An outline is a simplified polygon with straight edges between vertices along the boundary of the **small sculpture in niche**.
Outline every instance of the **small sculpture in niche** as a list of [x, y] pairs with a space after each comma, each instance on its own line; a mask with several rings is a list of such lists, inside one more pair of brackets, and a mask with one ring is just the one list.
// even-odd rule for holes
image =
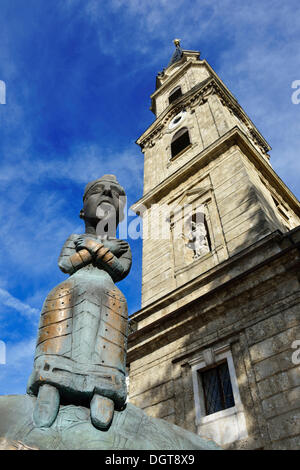
[[105, 175], [101, 178], [91, 182], [86, 186], [83, 198], [83, 208], [79, 214], [85, 223], [85, 233], [81, 235], [72, 234], [64, 244], [58, 262], [60, 269], [71, 276], [54, 288], [48, 295], [42, 308], [33, 371], [30, 377], [27, 390], [29, 394], [38, 395], [33, 417], [36, 425], [40, 427], [50, 427], [56, 418], [60, 404], [77, 404], [85, 406], [90, 405], [91, 420], [95, 427], [105, 430], [109, 427], [113, 417], [114, 409], [120, 410], [125, 407], [127, 392], [125, 380], [127, 337], [127, 305], [125, 297], [114, 284], [128, 275], [132, 260], [129, 244], [116, 238], [116, 228], [123, 215], [126, 194], [113, 175]]
[[205, 254], [210, 253], [210, 240], [206, 222], [204, 212], [197, 212], [192, 215], [188, 220], [186, 226], [186, 230], [187, 236], [183, 234], [183, 237], [187, 243], [186, 242], [186, 247], [194, 251], [193, 258], [196, 260]]

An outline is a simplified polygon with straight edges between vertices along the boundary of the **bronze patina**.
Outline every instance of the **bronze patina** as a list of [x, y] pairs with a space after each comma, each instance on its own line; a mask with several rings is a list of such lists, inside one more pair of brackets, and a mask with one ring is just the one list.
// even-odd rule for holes
[[41, 314], [33, 370], [28, 383], [28, 393], [37, 396], [33, 417], [36, 425], [42, 427], [50, 427], [57, 416], [60, 404], [84, 404], [90, 407], [92, 424], [99, 429], [107, 429], [112, 421], [114, 410], [122, 410], [125, 406], [127, 394], [125, 380], [125, 373], [127, 338], [127, 305], [125, 297], [115, 284], [129, 273], [132, 259], [129, 244], [116, 238], [116, 228], [123, 216], [125, 193], [114, 175], [106, 175], [86, 186], [83, 198], [83, 208], [79, 216], [85, 221], [85, 234], [71, 234], [63, 246], [58, 263], [60, 269], [71, 276], [54, 288], [48, 295], [44, 303]]

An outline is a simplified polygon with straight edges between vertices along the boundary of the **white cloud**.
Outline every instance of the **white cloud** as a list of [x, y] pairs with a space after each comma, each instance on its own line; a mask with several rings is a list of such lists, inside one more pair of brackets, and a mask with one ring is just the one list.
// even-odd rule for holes
[[36, 317], [39, 313], [39, 309], [33, 308], [29, 305], [21, 301], [17, 298], [12, 295], [6, 290], [2, 288], [0, 288], [0, 303], [11, 308], [12, 308], [20, 313], [20, 314], [30, 318], [34, 317], [35, 320], [37, 318]]
[[70, 209], [70, 202], [61, 189], [48, 191], [44, 186], [51, 182], [61, 185], [61, 181], [69, 190], [73, 187], [77, 190], [80, 185], [83, 193], [84, 186], [87, 182], [107, 173], [115, 173], [119, 181], [126, 189], [127, 193], [135, 193], [142, 190], [143, 160], [136, 146], [117, 154], [108, 149], [103, 149], [100, 145], [83, 143], [71, 149], [68, 158], [59, 157], [46, 159], [35, 157], [34, 164], [34, 172], [32, 168], [32, 160], [22, 159], [16, 173], [14, 161], [0, 165], [0, 175], [7, 180], [2, 181], [3, 189], [7, 187], [6, 196], [6, 204], [0, 207], [1, 229], [0, 238], [2, 249], [0, 253], [0, 262], [6, 278], [14, 285], [16, 281], [15, 270], [31, 273], [33, 280], [40, 273], [59, 273], [57, 266], [57, 259], [63, 243], [70, 234], [85, 228], [78, 216], [82, 199], [78, 200], [78, 207], [76, 211]]
[[[107, 173], [114, 173], [127, 188], [136, 188], [137, 183], [142, 187], [142, 180], [143, 160], [137, 147], [133, 145], [129, 148], [122, 152], [115, 152], [110, 149], [95, 143], [83, 143], [70, 150], [68, 157], [57, 155], [51, 156], [46, 159], [35, 156], [33, 169], [33, 161], [31, 156], [26, 158], [26, 153], [19, 164], [17, 173], [15, 164], [8, 160], [1, 165], [0, 180], [7, 185], [19, 180], [26, 184], [38, 183], [41, 179], [54, 180], [72, 181], [83, 186], [90, 180]], [[9, 150], [10, 155], [14, 153], [14, 147]], [[135, 178], [131, 178], [134, 172]], [[24, 192], [24, 185], [21, 190]]]
[[[182, 38], [182, 48], [202, 50], [201, 56], [211, 62], [212, 58], [216, 61], [216, 71], [272, 146], [271, 163], [287, 184], [299, 190], [298, 175], [300, 168], [298, 149], [300, 130], [300, 107], [291, 103], [291, 83], [300, 78], [299, 28], [298, 23], [300, 4], [294, 0], [284, 3], [278, 0], [243, 2], [235, 0], [179, 0], [175, 2], [168, 0], [112, 0], [106, 3], [95, 0], [66, 0], [60, 3], [62, 10], [69, 14], [68, 28], [72, 28], [73, 17], [78, 14], [88, 22], [89, 34], [97, 36], [100, 52], [122, 68], [110, 79], [115, 87], [119, 82], [136, 84], [136, 77], [144, 77], [145, 69], [153, 74], [153, 86], [156, 72], [165, 67], [173, 51], [172, 38]], [[39, 310], [30, 305], [38, 306], [48, 292], [45, 280], [47, 275], [51, 286], [56, 284], [59, 273], [56, 260], [64, 239], [74, 231], [74, 218], [62, 191], [46, 190], [47, 182], [65, 184], [67, 188], [84, 187], [86, 182], [105, 173], [115, 173], [127, 192], [134, 196], [142, 189], [143, 157], [134, 143], [119, 153], [103, 146], [100, 137], [97, 142], [84, 142], [68, 150], [68, 156], [51, 154], [37, 155], [32, 152], [35, 135], [21, 105], [28, 91], [24, 82], [20, 96], [11, 96], [11, 82], [19, 75], [7, 42], [0, 50], [0, 62], [7, 72], [7, 109], [11, 110], [2, 117], [1, 127], [8, 135], [6, 142], [1, 142], [0, 187], [5, 193], [5, 204], [0, 205], [1, 229], [0, 264], [6, 279], [0, 279], [0, 303], [14, 309], [27, 319], [38, 319]], [[1, 383], [10, 382], [9, 390], [21, 393], [21, 377], [24, 383], [30, 372], [35, 340], [30, 338], [15, 344], [8, 344], [8, 363], [6, 369], [0, 368]], [[32, 289], [23, 303], [8, 291], [20, 284], [20, 277], [31, 275]], [[120, 20], [118, 26], [106, 20], [113, 14]], [[144, 129], [150, 123], [150, 112], [146, 121], [138, 124]]]

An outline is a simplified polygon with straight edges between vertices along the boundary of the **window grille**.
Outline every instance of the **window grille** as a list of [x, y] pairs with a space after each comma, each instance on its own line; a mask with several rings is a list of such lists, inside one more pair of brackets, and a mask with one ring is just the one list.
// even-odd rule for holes
[[226, 361], [213, 368], [207, 370], [200, 373], [204, 397], [205, 406], [207, 415], [235, 406], [235, 405], [229, 371], [227, 363]]

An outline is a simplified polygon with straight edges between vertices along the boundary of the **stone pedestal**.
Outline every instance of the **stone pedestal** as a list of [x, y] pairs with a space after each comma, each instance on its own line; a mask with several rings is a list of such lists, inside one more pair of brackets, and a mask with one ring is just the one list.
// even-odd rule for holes
[[90, 410], [84, 407], [71, 405], [67, 406], [61, 406], [55, 422], [50, 428], [38, 428], [34, 426], [32, 417], [36, 398], [27, 395], [0, 396], [0, 449], [23, 450], [29, 449], [44, 450], [80, 450], [84, 449], [97, 450], [197, 450], [216, 450], [220, 449], [213, 441], [204, 439], [179, 427], [162, 420], [148, 417], [142, 410], [129, 403], [123, 412], [115, 412], [112, 424], [108, 431], [104, 432], [93, 427], [90, 420]]

